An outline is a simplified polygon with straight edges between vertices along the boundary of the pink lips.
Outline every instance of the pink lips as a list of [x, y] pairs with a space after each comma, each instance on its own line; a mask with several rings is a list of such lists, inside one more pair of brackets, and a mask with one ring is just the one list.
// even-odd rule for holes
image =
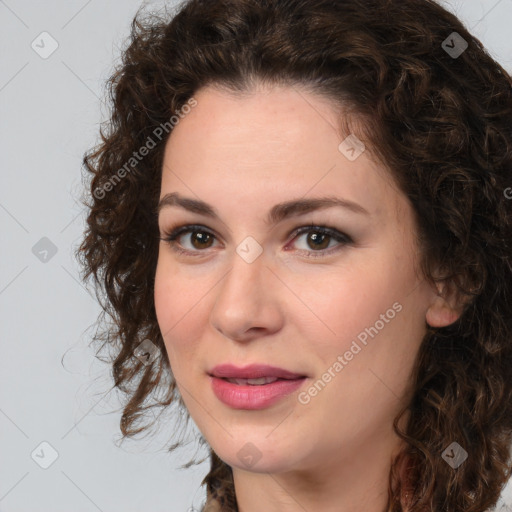
[[240, 368], [230, 364], [217, 365], [209, 373], [215, 377], [226, 378], [250, 378], [273, 377], [285, 379], [295, 379], [304, 377], [304, 375], [297, 374], [280, 368], [266, 365], [254, 364]]
[[[241, 368], [227, 364], [214, 367], [210, 372], [211, 388], [219, 400], [225, 404], [236, 409], [258, 410], [268, 407], [296, 390], [303, 384], [307, 377], [279, 368], [266, 365], [260, 365], [254, 364]], [[227, 378], [254, 379], [263, 377], [272, 377], [280, 379], [271, 383], [258, 385], [228, 383]]]

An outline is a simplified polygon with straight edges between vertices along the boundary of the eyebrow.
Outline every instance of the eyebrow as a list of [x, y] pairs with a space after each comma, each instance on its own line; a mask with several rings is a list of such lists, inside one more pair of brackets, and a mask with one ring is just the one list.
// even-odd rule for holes
[[[298, 215], [305, 214], [317, 210], [335, 207], [341, 207], [349, 210], [355, 213], [366, 215], [370, 215], [368, 211], [360, 205], [354, 202], [344, 199], [331, 196], [316, 198], [291, 200], [274, 205], [269, 212], [265, 221], [267, 225], [277, 224], [285, 219]], [[184, 197], [174, 191], [163, 196], [159, 202], [157, 209], [158, 215], [165, 207], [178, 206], [188, 211], [202, 215], [214, 219], [220, 220], [218, 213], [212, 206], [200, 200]]]

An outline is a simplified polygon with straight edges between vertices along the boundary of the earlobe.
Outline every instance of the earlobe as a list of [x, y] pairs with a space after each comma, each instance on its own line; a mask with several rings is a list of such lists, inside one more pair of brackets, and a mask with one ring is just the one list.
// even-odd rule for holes
[[437, 292], [433, 292], [432, 300], [426, 313], [426, 323], [432, 327], [444, 327], [450, 325], [459, 319], [463, 311], [463, 305], [457, 295], [445, 282], [438, 285]]

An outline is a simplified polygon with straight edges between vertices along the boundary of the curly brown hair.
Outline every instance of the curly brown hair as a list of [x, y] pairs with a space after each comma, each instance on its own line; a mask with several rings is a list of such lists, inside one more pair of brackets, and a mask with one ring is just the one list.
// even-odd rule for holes
[[[103, 312], [111, 318], [96, 334], [93, 341], [110, 345], [114, 384], [126, 397], [120, 426], [123, 437], [132, 437], [149, 427], [137, 423], [151, 406], [166, 407], [176, 401], [185, 408], [174, 381], [156, 316], [153, 293], [159, 243], [157, 212], [165, 141], [172, 132], [171, 117], [179, 121], [183, 108], [200, 88], [213, 83], [235, 93], [250, 90], [258, 82], [302, 86], [345, 107], [360, 121], [361, 137], [384, 164], [414, 208], [422, 254], [421, 270], [431, 283], [452, 283], [466, 304], [458, 321], [444, 328], [427, 328], [413, 373], [414, 398], [394, 421], [395, 431], [407, 445], [395, 460], [390, 470], [387, 512], [412, 511], [482, 512], [495, 505], [511, 473], [512, 403], [512, 201], [506, 192], [512, 185], [512, 79], [455, 16], [431, 0], [190, 0], [182, 3], [172, 16], [139, 12], [132, 22], [130, 42], [108, 84], [112, 109], [108, 122], [100, 129], [101, 143], [83, 156], [90, 190], [83, 201], [88, 209], [87, 228], [77, 254], [86, 281], [93, 275]], [[231, 468], [210, 449], [211, 470], [204, 480], [209, 499], [217, 501], [225, 511], [237, 511]], [[454, 471], [440, 455], [455, 439], [471, 453], [465, 463]], [[144, 365], [133, 351], [147, 338], [160, 349], [162, 356]], [[404, 486], [398, 468], [407, 460], [413, 487], [409, 490], [409, 505], [403, 508]], [[411, 415], [405, 430], [398, 429], [398, 420], [406, 411]], [[154, 146], [141, 158], [133, 150], [147, 146], [150, 138]], [[455, 41], [468, 43], [464, 52], [454, 55]], [[157, 389], [165, 396], [148, 406], [148, 400]]]

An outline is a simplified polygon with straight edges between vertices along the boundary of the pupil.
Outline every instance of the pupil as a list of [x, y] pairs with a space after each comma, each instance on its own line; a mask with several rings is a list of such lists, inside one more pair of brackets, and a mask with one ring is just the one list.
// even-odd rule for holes
[[[310, 235], [310, 239], [313, 240], [314, 244], [316, 248], [319, 248], [322, 243], [323, 241], [324, 243], [327, 238], [328, 240], [329, 235], [322, 234], [318, 233], [313, 233], [311, 234]], [[321, 243], [316, 243], [320, 240], [318, 239], [323, 239], [319, 242]], [[323, 248], [325, 247], [320, 247]]]
[[196, 232], [193, 238], [194, 240], [193, 242], [195, 246], [195, 242], [198, 241], [200, 245], [202, 243], [204, 244], [206, 239], [210, 236], [208, 233], [200, 232]]
[[[326, 245], [325, 242], [329, 239], [329, 235], [318, 233], [311, 233], [308, 240], [313, 241], [313, 245], [317, 248], [326, 248], [322, 246], [328, 246], [328, 242]], [[210, 234], [203, 232], [196, 232], [193, 238], [193, 244], [196, 245], [206, 244], [209, 240]]]

